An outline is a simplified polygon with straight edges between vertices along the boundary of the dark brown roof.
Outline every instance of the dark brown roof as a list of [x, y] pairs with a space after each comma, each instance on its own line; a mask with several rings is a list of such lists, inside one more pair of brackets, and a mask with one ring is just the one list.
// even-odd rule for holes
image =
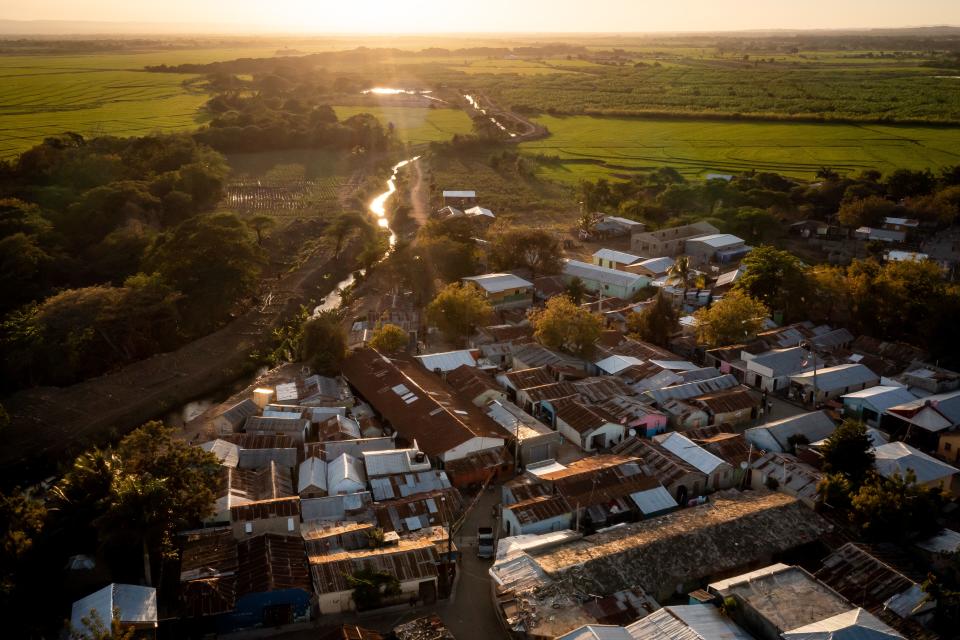
[[514, 515], [521, 524], [530, 524], [566, 514], [572, 511], [563, 496], [537, 496], [511, 505], [503, 506]]
[[[741, 462], [750, 462], [750, 447], [743, 433], [726, 432], [715, 426], [709, 426], [701, 428], [685, 431], [684, 435], [706, 450], [727, 462], [735, 468], [739, 468]], [[760, 458], [760, 451], [753, 451], [753, 460]]]
[[290, 589], [301, 589], [310, 593], [311, 589], [310, 574], [303, 540], [298, 536], [285, 536], [269, 533], [240, 541], [238, 546], [239, 568], [237, 579], [237, 597], [252, 593], [260, 593]]
[[599, 352], [603, 355], [598, 355], [596, 359], [613, 355], [633, 356], [645, 360], [653, 359], [670, 360], [683, 360], [683, 358], [667, 350], [653, 344], [630, 338], [627, 338], [614, 347], [599, 347]]
[[436, 578], [438, 557], [433, 543], [428, 540], [401, 540], [398, 546], [347, 552], [343, 552], [310, 557], [310, 570], [313, 576], [315, 590], [320, 594], [347, 591], [352, 589], [347, 581], [347, 577], [363, 567], [388, 573], [403, 582]]
[[416, 440], [420, 449], [429, 455], [438, 456], [476, 437], [490, 437], [507, 439], [511, 436], [473, 404], [457, 395], [452, 388], [435, 375], [412, 363], [407, 363], [401, 371], [400, 366], [369, 347], [352, 352], [343, 365], [343, 374], [364, 398], [389, 422], [399, 435], [409, 442]]
[[701, 396], [691, 399], [690, 402], [704, 407], [713, 415], [752, 409], [758, 406], [760, 402], [747, 387], [741, 386], [730, 389]]
[[231, 507], [231, 522], [243, 522], [280, 517], [300, 517], [300, 500], [298, 496], [259, 501]]
[[883, 605], [889, 598], [925, 581], [925, 575], [914, 568], [905, 554], [892, 545], [867, 545], [848, 543], [823, 560], [823, 567], [814, 575], [850, 601], [869, 610]]
[[459, 459], [453, 460], [445, 464], [445, 469], [451, 481], [455, 483], [458, 476], [468, 476], [476, 472], [496, 468], [508, 463], [510, 459], [505, 447], [477, 451]]
[[[428, 526], [445, 525], [457, 520], [463, 512], [462, 496], [458, 490], [453, 487], [397, 499], [373, 503], [373, 511], [378, 524], [384, 531], [396, 531], [402, 535]], [[410, 526], [409, 518], [416, 520], [418, 525]]]
[[587, 378], [573, 382], [573, 386], [577, 389], [578, 393], [592, 403], [599, 403], [613, 396], [622, 395], [631, 396], [633, 392], [624, 381], [617, 377], [611, 376], [600, 376]]
[[384, 636], [375, 631], [366, 629], [352, 624], [350, 625], [343, 625], [320, 634], [316, 640], [384, 640]]
[[235, 609], [236, 593], [236, 574], [238, 567], [238, 544], [228, 526], [210, 529], [193, 531], [183, 534], [181, 561], [181, 597], [185, 614], [191, 617], [213, 615], [230, 612]]
[[494, 391], [503, 392], [492, 376], [475, 367], [467, 365], [462, 365], [446, 374], [446, 382], [458, 393], [463, 397], [471, 401], [488, 391]]
[[447, 628], [436, 614], [432, 614], [397, 626], [392, 630], [397, 640], [455, 640], [452, 632]]
[[561, 382], [554, 382], [540, 386], [528, 388], [523, 390], [532, 402], [539, 402], [545, 400], [552, 400], [560, 398], [567, 398], [577, 394], [579, 390], [570, 382], [565, 381]]
[[223, 436], [222, 439], [237, 445], [243, 449], [263, 449], [286, 448], [295, 448], [294, 439], [289, 434], [257, 434], [241, 433]]
[[579, 433], [583, 434], [603, 426], [609, 423], [618, 424], [615, 418], [599, 407], [589, 407], [575, 400], [564, 398], [553, 403], [556, 410], [556, 419], [561, 420]]
[[690, 474], [697, 475], [705, 484], [707, 479], [705, 475], [694, 467], [655, 442], [640, 438], [634, 437], [625, 440], [611, 448], [614, 454], [635, 456], [641, 460], [645, 468], [663, 484], [668, 486], [685, 478]]
[[480, 334], [488, 337], [494, 342], [505, 342], [532, 338], [533, 334], [533, 327], [530, 325], [515, 325], [505, 324], [503, 325], [495, 325], [484, 327], [478, 330]]
[[261, 469], [254, 470], [224, 467], [228, 487], [223, 487], [225, 493], [228, 488], [230, 494], [254, 501], [259, 501], [294, 496], [291, 469], [277, 465], [272, 459], [267, 466]]
[[522, 390], [554, 383], [556, 380], [546, 366], [510, 371], [504, 375], [515, 388]]

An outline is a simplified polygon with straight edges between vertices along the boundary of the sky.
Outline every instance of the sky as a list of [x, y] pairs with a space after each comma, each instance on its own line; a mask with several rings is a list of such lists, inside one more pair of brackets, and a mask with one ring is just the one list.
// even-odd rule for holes
[[0, 19], [131, 22], [135, 23], [234, 26], [242, 30], [326, 33], [372, 33], [607, 32], [706, 31], [764, 29], [861, 28], [942, 25], [960, 25], [960, 0], [457, 0], [161, 0], [0, 0]]

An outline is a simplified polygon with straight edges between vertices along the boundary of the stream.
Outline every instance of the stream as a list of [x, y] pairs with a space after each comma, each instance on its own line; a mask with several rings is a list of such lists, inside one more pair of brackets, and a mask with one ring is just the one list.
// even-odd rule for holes
[[[396, 180], [399, 170], [417, 160], [421, 156], [416, 156], [400, 162], [393, 166], [391, 175], [386, 184], [386, 190], [377, 195], [368, 205], [368, 210], [377, 220], [378, 226], [389, 231], [389, 247], [380, 260], [384, 259], [396, 245], [396, 234], [389, 226], [389, 222], [386, 216], [386, 204], [389, 199], [396, 191]], [[352, 285], [356, 279], [356, 273], [352, 273], [337, 284], [321, 303], [314, 310], [314, 315], [326, 311], [339, 309], [342, 301], [341, 290]], [[358, 272], [362, 275], [363, 271]]]
[[[476, 98], [468, 94], [463, 94], [463, 96], [471, 106], [482, 114], [487, 116], [487, 110], [480, 107], [479, 99]], [[492, 116], [488, 116], [489, 120], [497, 126], [501, 130], [508, 134], [511, 137], [516, 137], [517, 134], [509, 130], [500, 122]]]

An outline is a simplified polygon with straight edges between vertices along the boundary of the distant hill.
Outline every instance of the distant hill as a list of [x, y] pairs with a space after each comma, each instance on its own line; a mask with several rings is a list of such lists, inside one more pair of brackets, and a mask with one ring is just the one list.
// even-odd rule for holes
[[174, 23], [129, 22], [37, 20], [25, 21], [0, 19], [0, 36], [19, 36], [112, 35], [179, 34], [185, 33], [198, 34], [213, 34], [249, 32], [259, 31], [254, 27], [247, 29], [238, 25]]

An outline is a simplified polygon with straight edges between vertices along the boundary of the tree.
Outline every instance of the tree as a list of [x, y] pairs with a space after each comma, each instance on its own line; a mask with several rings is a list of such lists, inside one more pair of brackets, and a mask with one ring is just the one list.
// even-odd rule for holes
[[69, 640], [135, 640], [136, 628], [131, 625], [124, 626], [121, 622], [119, 617], [120, 613], [119, 608], [115, 608], [109, 628], [104, 624], [97, 610], [92, 610], [89, 615], [81, 618], [82, 629], [71, 627], [69, 633]]
[[275, 227], [275, 220], [269, 216], [260, 214], [262, 215], [257, 215], [248, 220], [247, 223], [250, 227], [256, 233], [258, 246], [262, 246], [263, 239], [265, 231]]
[[936, 185], [936, 179], [929, 169], [915, 171], [907, 169], [898, 169], [888, 176], [885, 184], [890, 197], [898, 201], [905, 198], [925, 195], [932, 192]]
[[505, 228], [499, 227], [491, 233], [493, 237], [489, 249], [489, 260], [492, 267], [498, 270], [508, 270], [518, 268], [530, 269], [531, 278], [559, 273], [562, 267], [562, 249], [556, 236], [546, 230], [533, 228]]
[[688, 256], [680, 256], [668, 270], [667, 274], [668, 278], [667, 282], [678, 283], [682, 290], [682, 299], [685, 304], [687, 290], [691, 281], [693, 276], [691, 263]]
[[366, 224], [366, 220], [360, 214], [353, 212], [346, 212], [338, 215], [329, 226], [327, 230], [330, 235], [336, 240], [334, 257], [338, 257], [340, 253], [344, 241], [351, 231], [362, 228]]
[[358, 610], [367, 610], [379, 607], [384, 596], [392, 596], [399, 595], [401, 591], [399, 580], [392, 574], [384, 571], [380, 571], [370, 568], [363, 568], [346, 577], [348, 586], [353, 587], [353, 598]]
[[2, 531], [2, 549], [0, 549], [0, 596], [4, 600], [11, 594], [16, 585], [15, 575], [23, 558], [32, 548], [36, 537], [43, 529], [47, 511], [43, 502], [17, 488], [6, 494], [0, 494], [0, 531]]
[[380, 352], [385, 353], [393, 353], [403, 350], [409, 343], [410, 337], [405, 330], [398, 326], [393, 324], [385, 324], [376, 329], [372, 337], [369, 341], [370, 346]]
[[894, 216], [901, 210], [896, 203], [878, 196], [869, 196], [869, 197], [842, 203], [838, 213], [839, 222], [843, 225], [856, 228], [862, 226], [875, 227], [881, 225], [886, 217]]
[[347, 350], [347, 336], [342, 324], [340, 317], [335, 311], [325, 311], [309, 319], [302, 325], [299, 354], [302, 360], [306, 361], [314, 370], [322, 375], [337, 375]]
[[576, 305], [580, 305], [588, 290], [582, 280], [578, 277], [573, 277], [566, 288], [566, 293]]
[[672, 302], [659, 290], [653, 302], [638, 313], [636, 312], [629, 314], [626, 320], [628, 334], [632, 337], [664, 347], [668, 345], [670, 339], [679, 327], [678, 320], [678, 313]]
[[738, 290], [734, 289], [709, 308], [698, 310], [694, 315], [697, 321], [697, 331], [699, 341], [711, 347], [723, 346], [742, 343], [758, 333], [769, 313], [768, 308], [761, 302]]
[[848, 479], [853, 487], [859, 487], [868, 474], [874, 467], [873, 445], [868, 435], [866, 425], [858, 420], [846, 419], [827, 439], [821, 450], [823, 458], [823, 470], [830, 473], [838, 473]]
[[545, 308], [530, 312], [529, 318], [534, 329], [534, 336], [542, 345], [569, 353], [578, 357], [587, 358], [592, 356], [603, 328], [603, 320], [601, 316], [574, 304], [565, 294], [548, 299]]
[[895, 473], [891, 478], [884, 478], [875, 473], [871, 473], [861, 487], [852, 495], [850, 517], [853, 524], [858, 527], [864, 536], [870, 540], [903, 543], [913, 536], [931, 535], [941, 528], [936, 519], [944, 502], [944, 495], [938, 490], [916, 484], [916, 476], [911, 469], [905, 477]]
[[471, 335], [475, 327], [484, 323], [494, 314], [491, 306], [476, 287], [459, 283], [452, 283], [443, 288], [426, 308], [427, 317], [449, 340], [460, 341]]
[[804, 312], [807, 282], [805, 275], [805, 267], [793, 254], [770, 246], [760, 246], [751, 251], [744, 259], [742, 263], [745, 272], [734, 285], [735, 288], [760, 301], [772, 309], [783, 311], [788, 318], [798, 317]]

